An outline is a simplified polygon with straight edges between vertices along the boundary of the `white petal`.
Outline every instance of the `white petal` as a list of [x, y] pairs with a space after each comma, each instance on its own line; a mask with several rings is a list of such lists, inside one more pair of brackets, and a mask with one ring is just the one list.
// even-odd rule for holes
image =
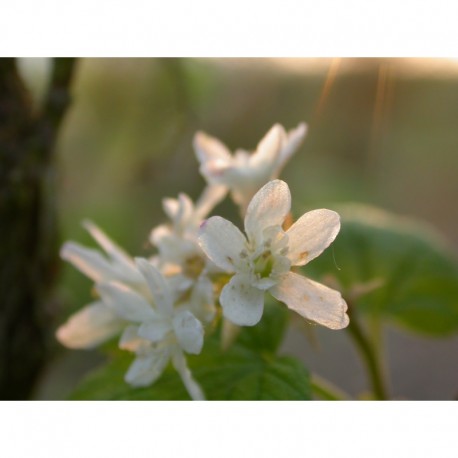
[[[279, 252], [286, 248], [289, 244], [287, 235], [281, 225], [271, 226], [265, 229], [262, 233], [262, 237], [264, 246], [269, 247], [272, 252]], [[261, 251], [264, 248], [260, 247]]]
[[98, 251], [84, 247], [74, 242], [66, 242], [63, 246], [60, 252], [61, 258], [71, 263], [82, 272], [94, 281], [99, 282], [105, 280], [118, 279], [118, 274], [107, 259]]
[[187, 222], [191, 217], [194, 212], [194, 206], [193, 202], [189, 196], [184, 193], [180, 193], [178, 198], [179, 204], [179, 211], [178, 215], [176, 215], [178, 221], [181, 222]]
[[276, 123], [267, 133], [259, 143], [255, 151], [250, 158], [250, 166], [258, 168], [273, 168], [275, 164], [280, 151], [282, 135], [284, 131], [283, 127]]
[[158, 270], [158, 269], [145, 259], [141, 258], [136, 258], [135, 261], [138, 268], [144, 277], [151, 292], [154, 301], [160, 311], [166, 315], [170, 315], [173, 307], [173, 298], [169, 286], [162, 275]]
[[167, 216], [172, 220], [174, 220], [179, 208], [179, 203], [177, 199], [173, 198], [163, 198], [162, 203], [163, 209]]
[[119, 343], [119, 348], [125, 350], [136, 352], [140, 351], [150, 346], [150, 342], [138, 336], [138, 331], [139, 327], [137, 326], [131, 325], [126, 327], [121, 336]]
[[231, 161], [232, 157], [230, 152], [226, 146], [219, 140], [203, 132], [197, 132], [194, 137], [193, 144], [197, 157], [200, 163], [204, 163], [208, 161], [214, 160]]
[[191, 373], [186, 363], [185, 356], [181, 350], [176, 350], [172, 356], [172, 362], [175, 368], [179, 374], [192, 400], [205, 400], [205, 396], [200, 385], [196, 382]]
[[188, 353], [196, 354], [200, 354], [203, 344], [203, 339], [204, 331], [201, 322], [195, 318], [195, 316], [190, 312], [185, 310], [177, 312], [173, 319], [173, 326], [175, 334], [182, 349]]
[[325, 209], [318, 209], [306, 213], [300, 218], [288, 229], [287, 234], [289, 238], [289, 248], [288, 257], [291, 261], [292, 265], [304, 265], [322, 253], [334, 240], [340, 229], [340, 217], [336, 212]]
[[150, 242], [154, 245], [158, 247], [161, 242], [161, 240], [173, 234], [173, 232], [169, 225], [162, 224], [152, 229], [149, 238]]
[[139, 336], [152, 342], [158, 342], [164, 339], [167, 334], [171, 331], [172, 327], [171, 320], [159, 317], [158, 318], [141, 324], [138, 330], [138, 334]]
[[279, 255], [275, 255], [274, 258], [274, 262], [271, 275], [274, 279], [278, 276], [288, 272], [291, 268], [291, 263], [289, 259], [287, 257]]
[[294, 129], [289, 131], [284, 140], [281, 150], [278, 163], [277, 173], [279, 173], [281, 169], [289, 159], [296, 151], [304, 139], [306, 135], [307, 131], [307, 126], [305, 123], [301, 123]]
[[252, 282], [252, 286], [254, 286], [258, 289], [265, 291], [272, 287], [273, 285], [277, 283], [277, 280], [273, 278], [269, 277], [268, 277], [256, 279]]
[[309, 320], [332, 329], [341, 329], [346, 327], [349, 322], [349, 318], [346, 313], [347, 309], [347, 305], [339, 292], [297, 274], [290, 272], [281, 278], [278, 284], [269, 290], [274, 297], [285, 304], [292, 310]]
[[217, 204], [223, 200], [226, 195], [228, 190], [226, 186], [222, 185], [208, 185], [204, 190], [196, 203], [195, 208], [195, 215], [196, 223], [199, 224], [213, 209]]
[[228, 284], [225, 285], [220, 296], [220, 302], [223, 309], [224, 316], [235, 324], [242, 326], [252, 326], [258, 323], [262, 316], [264, 305], [264, 292], [250, 285], [248, 276], [240, 275], [234, 275]]
[[151, 238], [152, 243], [158, 248], [162, 263], [166, 262], [180, 264], [187, 258], [200, 253], [200, 249], [195, 242], [176, 235], [169, 229], [164, 226], [159, 226], [152, 231]]
[[207, 276], [200, 276], [192, 289], [189, 307], [192, 312], [198, 319], [208, 323], [212, 321], [216, 313], [213, 284]]
[[[249, 177], [253, 172], [247, 169], [250, 159], [252, 155], [251, 153], [243, 149], [239, 148], [239, 149], [235, 150], [233, 158], [232, 166], [231, 168], [240, 179]], [[235, 178], [235, 176], [232, 177]]]
[[120, 332], [123, 326], [123, 321], [119, 319], [111, 309], [101, 302], [96, 302], [87, 306], [69, 318], [67, 322], [58, 328], [56, 335], [59, 342], [69, 348], [80, 349], [87, 349], [92, 348], [107, 340], [119, 332]]
[[191, 199], [185, 193], [180, 193], [178, 199], [167, 198], [163, 199], [163, 206], [164, 210], [167, 215], [173, 222], [175, 226], [175, 230], [181, 230], [185, 224], [189, 221], [194, 211], [194, 205]]
[[230, 182], [231, 178], [227, 176], [232, 169], [232, 165], [226, 161], [218, 160], [212, 160], [201, 165], [199, 168], [200, 173], [202, 174], [210, 185], [220, 186], [224, 186]]
[[96, 289], [100, 295], [104, 303], [111, 307], [119, 317], [129, 321], [138, 322], [143, 322], [156, 317], [156, 313], [146, 299], [135, 291], [120, 283], [114, 282], [104, 283], [96, 285]]
[[148, 386], [158, 379], [162, 374], [170, 358], [170, 350], [167, 348], [162, 348], [160, 349], [152, 349], [144, 354], [138, 355], [129, 368], [125, 376], [125, 381], [133, 386], [139, 387]]
[[142, 279], [141, 278], [135, 268], [132, 258], [122, 249], [116, 244], [97, 226], [93, 222], [87, 220], [82, 223], [83, 225], [110, 257], [118, 266], [118, 268], [125, 272], [126, 278], [132, 278], [133, 281]]
[[169, 287], [172, 292], [173, 300], [173, 304], [177, 301], [182, 297], [184, 292], [185, 292], [193, 285], [194, 281], [182, 273], [181, 272], [177, 273], [173, 272], [169, 274], [164, 274], [165, 279]]
[[214, 216], [203, 222], [200, 228], [198, 240], [200, 246], [207, 256], [219, 267], [229, 272], [235, 272], [235, 265], [239, 261], [241, 252], [244, 250], [246, 241], [245, 237], [235, 225], [229, 221], [219, 216]]
[[254, 240], [260, 243], [262, 236], [263, 230], [271, 226], [281, 226], [290, 210], [291, 204], [291, 197], [288, 185], [284, 182], [280, 180], [273, 180], [265, 185], [255, 194], [248, 207], [245, 219], [245, 229], [250, 241]]

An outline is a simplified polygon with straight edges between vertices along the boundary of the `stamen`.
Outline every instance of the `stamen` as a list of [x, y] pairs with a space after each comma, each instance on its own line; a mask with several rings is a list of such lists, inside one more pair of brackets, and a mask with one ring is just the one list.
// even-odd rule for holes
[[269, 277], [272, 272], [274, 259], [270, 251], [264, 251], [254, 262], [254, 270], [256, 274], [258, 274], [260, 278], [264, 278]]

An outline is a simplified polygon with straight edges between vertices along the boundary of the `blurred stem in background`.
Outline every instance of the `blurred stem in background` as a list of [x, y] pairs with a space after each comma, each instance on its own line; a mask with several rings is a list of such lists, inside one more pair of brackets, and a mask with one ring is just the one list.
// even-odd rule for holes
[[352, 398], [350, 396], [334, 384], [321, 376], [316, 374], [312, 374], [311, 379], [311, 387], [314, 394], [317, 397], [324, 400], [349, 400]]
[[354, 306], [348, 303], [348, 313], [350, 317], [350, 323], [347, 329], [349, 334], [354, 342], [359, 351], [367, 369], [371, 383], [374, 397], [378, 400], [389, 400], [380, 354], [381, 355], [376, 346], [377, 343], [370, 339], [368, 337], [360, 323]]
[[48, 91], [39, 110], [33, 108], [32, 99], [18, 73], [15, 59], [5, 58], [0, 60], [0, 287], [2, 294], [0, 305], [0, 399], [25, 399], [29, 397], [49, 354], [49, 338], [52, 327], [52, 312], [48, 306], [49, 294], [57, 272], [57, 239], [54, 147], [61, 123], [70, 102], [69, 89], [75, 65], [75, 59], [55, 59]]

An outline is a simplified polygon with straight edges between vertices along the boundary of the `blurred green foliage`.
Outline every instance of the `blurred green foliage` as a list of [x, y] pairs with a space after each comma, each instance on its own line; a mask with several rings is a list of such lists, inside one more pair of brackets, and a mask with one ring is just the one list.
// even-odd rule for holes
[[[219, 342], [209, 338], [201, 355], [189, 358], [190, 366], [194, 377], [201, 385], [208, 400], [311, 400], [311, 391], [308, 373], [302, 363], [291, 357], [267, 356], [235, 343], [226, 353], [221, 354]], [[143, 388], [133, 388], [124, 382], [124, 375], [132, 361], [132, 355], [120, 355], [109, 363], [83, 380], [70, 398], [76, 400], [185, 400], [190, 399], [178, 375], [170, 365], [159, 380], [149, 387]]]

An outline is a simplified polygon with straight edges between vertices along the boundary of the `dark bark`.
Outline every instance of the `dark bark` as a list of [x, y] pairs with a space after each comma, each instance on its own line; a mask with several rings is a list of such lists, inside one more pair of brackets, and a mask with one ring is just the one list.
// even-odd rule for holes
[[57, 232], [55, 198], [55, 171], [53, 161], [53, 152], [60, 124], [70, 101], [69, 89], [74, 67], [74, 59], [55, 59], [50, 86], [41, 109], [37, 111], [32, 109], [31, 100], [18, 74], [15, 59], [0, 59], [0, 292], [0, 399], [28, 399], [49, 353], [49, 337], [52, 326], [52, 315], [49, 305], [50, 291], [57, 272]]

